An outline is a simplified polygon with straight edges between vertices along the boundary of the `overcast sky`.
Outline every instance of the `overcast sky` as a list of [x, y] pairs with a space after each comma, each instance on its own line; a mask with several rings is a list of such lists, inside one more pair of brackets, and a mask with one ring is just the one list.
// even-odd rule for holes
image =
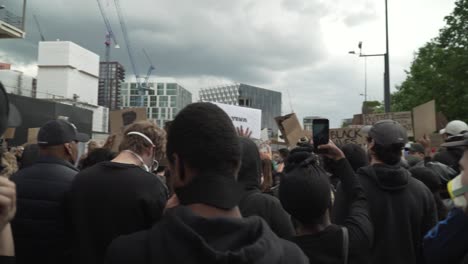
[[[328, 117], [334, 126], [339, 126], [342, 120], [360, 112], [364, 89], [364, 59], [347, 53], [351, 50], [358, 51], [357, 43], [363, 41], [363, 53], [385, 53], [385, 41], [384, 0], [192, 0], [120, 0], [123, 12], [126, 19], [139, 74], [145, 74], [149, 65], [142, 52], [145, 47], [156, 67], [155, 76], [173, 77], [183, 86], [193, 93], [194, 100], [198, 100], [198, 90], [205, 87], [236, 82], [245, 83], [283, 92], [283, 115], [293, 111], [301, 117], [311, 115]], [[0, 61], [15, 64], [15, 68], [34, 75], [36, 71], [37, 43], [40, 39], [37, 28], [32, 18], [32, 13], [38, 15], [46, 40], [70, 40], [104, 57], [105, 28], [96, 0], [67, 1], [61, 0], [30, 0], [28, 8], [27, 35], [25, 40], [0, 40]], [[418, 48], [435, 36], [444, 24], [443, 18], [454, 9], [454, 0], [389, 0], [390, 63], [391, 85], [393, 89], [405, 79], [404, 70], [408, 69]], [[368, 99], [383, 101], [383, 57], [368, 58]], [[100, 0], [104, 5], [121, 48], [112, 50], [112, 58], [124, 64], [128, 74], [132, 74], [113, 0]], [[0, 4], [14, 10], [19, 8], [18, 0], [0, 0]]]

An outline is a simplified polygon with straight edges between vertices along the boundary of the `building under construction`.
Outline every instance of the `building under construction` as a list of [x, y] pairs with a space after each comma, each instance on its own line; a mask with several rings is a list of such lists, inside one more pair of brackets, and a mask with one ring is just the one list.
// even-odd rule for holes
[[[110, 110], [116, 110], [121, 108], [121, 86], [125, 79], [125, 70], [123, 66], [118, 62], [100, 62], [99, 80], [98, 99], [98, 105], [106, 107]], [[108, 82], [107, 86], [109, 89], [108, 98], [106, 98], [106, 79]]]

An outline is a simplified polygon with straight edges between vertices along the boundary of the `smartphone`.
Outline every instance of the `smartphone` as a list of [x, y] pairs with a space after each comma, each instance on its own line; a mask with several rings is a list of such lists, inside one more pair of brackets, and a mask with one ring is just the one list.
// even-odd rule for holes
[[327, 119], [314, 119], [312, 128], [313, 132], [313, 142], [315, 147], [317, 147], [320, 145], [324, 145], [329, 143], [329, 120]]

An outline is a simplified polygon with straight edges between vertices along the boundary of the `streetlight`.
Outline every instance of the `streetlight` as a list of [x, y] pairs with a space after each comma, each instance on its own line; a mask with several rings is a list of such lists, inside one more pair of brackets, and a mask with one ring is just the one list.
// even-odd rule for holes
[[[359, 50], [360, 48], [359, 57], [365, 57], [365, 65], [366, 71], [365, 69], [366, 78], [365, 88], [367, 91], [367, 64], [366, 57], [384, 56], [384, 105], [386, 113], [390, 112], [390, 99], [391, 101], [390, 94], [390, 79], [389, 56], [389, 45], [388, 22], [388, 0], [385, 0], [385, 11], [386, 31], [386, 52], [382, 54], [362, 54], [362, 40], [358, 45]], [[349, 51], [349, 54], [356, 54], [356, 51]], [[367, 95], [366, 100], [367, 102]]]
[[[365, 93], [364, 91], [365, 102], [367, 102], [367, 57], [375, 57], [380, 56], [384, 56], [387, 54], [363, 54], [362, 51], [363, 47], [363, 43], [361, 40], [358, 45], [359, 50], [359, 54], [355, 54], [357, 53], [354, 51], [350, 51], [347, 53], [357, 55], [360, 57], [363, 57], [364, 59], [364, 63], [365, 81]], [[385, 72], [384, 75], [385, 76], [386, 76]]]

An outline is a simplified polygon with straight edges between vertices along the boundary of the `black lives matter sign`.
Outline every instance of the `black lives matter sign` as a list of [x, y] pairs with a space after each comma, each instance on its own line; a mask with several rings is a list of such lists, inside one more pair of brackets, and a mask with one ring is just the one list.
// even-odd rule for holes
[[366, 135], [361, 132], [361, 128], [357, 127], [355, 128], [349, 128], [331, 129], [329, 130], [329, 134], [330, 140], [334, 142], [337, 146], [341, 146], [347, 144], [356, 144], [362, 146], [360, 147], [365, 147], [366, 143]]

